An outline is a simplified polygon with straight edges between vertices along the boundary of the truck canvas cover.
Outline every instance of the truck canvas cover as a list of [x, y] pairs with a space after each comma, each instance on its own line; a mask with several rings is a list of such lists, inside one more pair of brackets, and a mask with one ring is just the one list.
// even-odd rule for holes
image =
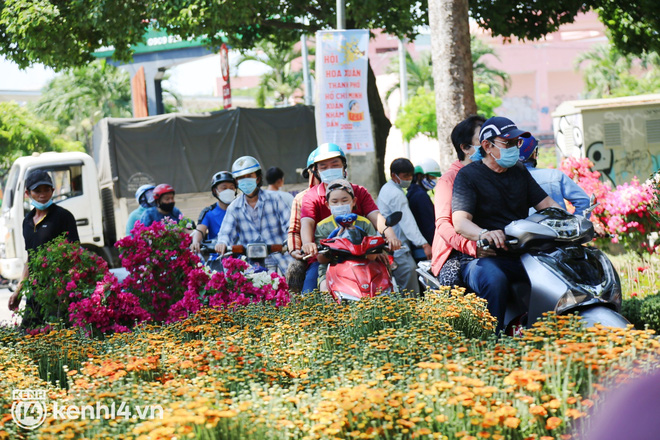
[[180, 193], [196, 193], [209, 191], [211, 178], [214, 173], [223, 170], [231, 171], [232, 162], [240, 156], [251, 155], [258, 159], [264, 171], [273, 166], [280, 167], [284, 171], [287, 184], [304, 182], [296, 170], [305, 167], [308, 154], [316, 147], [314, 109], [308, 105], [273, 109], [251, 109], [241, 108], [204, 114], [170, 114], [144, 118], [105, 118], [94, 126], [93, 147], [93, 156], [97, 164], [101, 186], [107, 187], [114, 183], [116, 197], [132, 198], [140, 185], [148, 183], [154, 184], [169, 183]]

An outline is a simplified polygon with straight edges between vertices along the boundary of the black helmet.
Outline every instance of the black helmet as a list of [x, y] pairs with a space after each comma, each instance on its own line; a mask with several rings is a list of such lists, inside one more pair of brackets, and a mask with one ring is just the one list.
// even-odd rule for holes
[[211, 191], [213, 191], [214, 187], [218, 184], [224, 182], [230, 182], [236, 185], [236, 182], [234, 178], [230, 172], [226, 171], [220, 171], [215, 174], [212, 178], [211, 187]]

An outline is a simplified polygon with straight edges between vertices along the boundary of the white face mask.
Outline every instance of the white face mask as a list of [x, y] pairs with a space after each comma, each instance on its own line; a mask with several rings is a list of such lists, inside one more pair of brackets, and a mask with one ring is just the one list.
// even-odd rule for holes
[[412, 181], [413, 180], [404, 180], [400, 177], [397, 175], [398, 178], [400, 182], [399, 181], [399, 186], [404, 189], [407, 189], [410, 185]]
[[331, 214], [332, 212], [333, 217], [337, 217], [337, 216], [349, 214], [352, 212], [352, 208], [351, 204], [343, 204], [345, 205], [340, 205], [330, 206]]
[[236, 198], [236, 191], [231, 189], [225, 189], [218, 194], [218, 199], [223, 203], [228, 205], [229, 204]]

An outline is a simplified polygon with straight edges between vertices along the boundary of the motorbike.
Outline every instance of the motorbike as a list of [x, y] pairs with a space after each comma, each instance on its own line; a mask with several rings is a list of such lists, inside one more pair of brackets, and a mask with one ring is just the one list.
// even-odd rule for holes
[[[591, 242], [594, 236], [593, 224], [584, 216], [575, 216], [561, 209], [552, 207], [537, 212], [524, 219], [513, 221], [504, 228], [509, 253], [519, 254], [530, 283], [512, 285], [514, 294], [508, 301], [505, 322], [509, 335], [518, 327], [531, 327], [545, 312], [553, 311], [560, 315], [575, 313], [583, 317], [589, 327], [599, 323], [605, 326], [624, 328], [630, 323], [620, 314], [622, 297], [620, 278], [605, 253], [596, 248], [585, 244]], [[426, 287], [439, 288], [439, 284], [430, 271], [430, 265], [422, 261], [418, 266], [419, 279]], [[491, 244], [481, 239], [476, 245], [486, 248]]]
[[[358, 228], [351, 229], [347, 228], [355, 222], [356, 214], [350, 214], [343, 216], [339, 216], [335, 219], [340, 226], [328, 238], [320, 240], [319, 253], [327, 256], [330, 260], [326, 274], [326, 281], [329, 292], [333, 299], [339, 303], [343, 301], [357, 301], [366, 297], [373, 297], [384, 294], [389, 294], [395, 291], [395, 286], [390, 266], [381, 259], [368, 259], [369, 255], [382, 254], [386, 249], [386, 243], [384, 238], [380, 236], [367, 236], [365, 232]], [[396, 225], [401, 219], [402, 213], [397, 211], [386, 218], [386, 226], [390, 227]], [[342, 233], [336, 235], [340, 229], [344, 229]]]

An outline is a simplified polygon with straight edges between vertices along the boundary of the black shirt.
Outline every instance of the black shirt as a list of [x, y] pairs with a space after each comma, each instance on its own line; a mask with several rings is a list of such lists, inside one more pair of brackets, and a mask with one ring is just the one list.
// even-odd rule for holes
[[534, 179], [522, 163], [518, 163], [504, 172], [498, 173], [492, 170], [480, 160], [464, 166], [458, 173], [454, 182], [452, 201], [452, 212], [461, 211], [467, 212], [473, 216], [472, 221], [480, 227], [491, 230], [502, 229], [512, 221], [528, 217], [528, 210], [542, 201], [547, 195]]
[[[26, 250], [30, 251], [58, 237], [63, 233], [67, 233], [67, 241], [72, 242], [78, 242], [80, 241], [74, 216], [67, 210], [55, 204], [49, 207], [46, 215], [35, 228], [33, 219], [37, 209], [34, 209], [27, 214], [23, 223], [23, 236], [25, 240]], [[28, 259], [30, 256], [30, 252], [28, 252]]]

